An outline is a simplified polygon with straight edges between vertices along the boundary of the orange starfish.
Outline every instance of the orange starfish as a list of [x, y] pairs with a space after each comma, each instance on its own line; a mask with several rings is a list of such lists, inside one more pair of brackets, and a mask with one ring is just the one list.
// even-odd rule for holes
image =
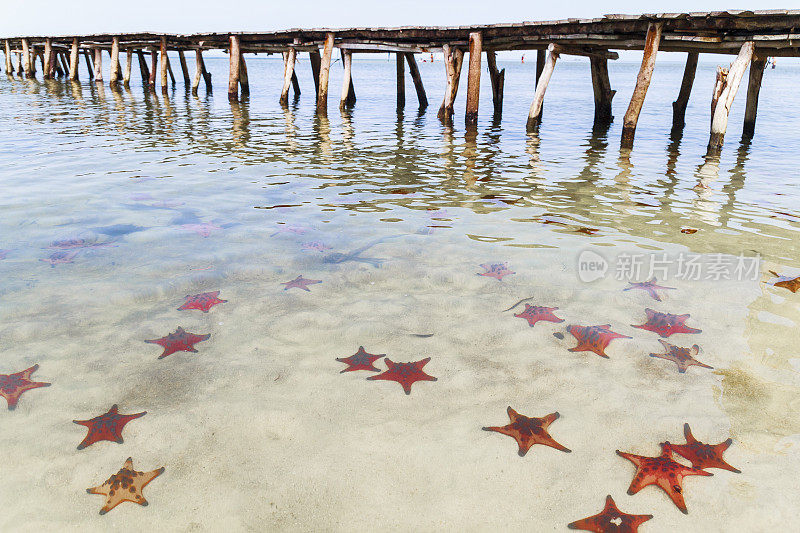
[[505, 426], [499, 427], [483, 427], [482, 430], [497, 432], [505, 435], [510, 436], [516, 440], [519, 448], [518, 452], [519, 456], [524, 457], [532, 445], [537, 444], [542, 444], [569, 453], [571, 450], [561, 445], [552, 438], [547, 431], [552, 422], [560, 417], [558, 412], [551, 413], [542, 418], [528, 417], [521, 415], [509, 406], [507, 412], [511, 423]]
[[528, 304], [525, 304], [525, 309], [522, 313], [514, 314], [514, 317], [526, 319], [532, 328], [538, 321], [545, 321], [557, 323], [563, 322], [564, 320], [556, 316], [553, 311], [558, 310], [558, 307], [552, 307], [532, 306]]
[[485, 264], [478, 265], [485, 270], [483, 273], [478, 273], [478, 275], [492, 277], [500, 281], [507, 275], [515, 274], [515, 272], [510, 270], [507, 263], [485, 263]]
[[665, 447], [660, 456], [648, 457], [628, 453], [617, 450], [618, 455], [630, 461], [638, 468], [628, 490], [628, 495], [634, 495], [648, 485], [655, 484], [665, 491], [675, 504], [684, 514], [688, 514], [683, 495], [682, 481], [685, 476], [691, 475], [710, 476], [714, 474], [695, 468], [686, 466], [673, 460], [670, 449]]
[[794, 293], [800, 290], [800, 276], [793, 277], [782, 275], [770, 270], [769, 273], [779, 278], [771, 281], [770, 284], [778, 287], [782, 287], [787, 289]]
[[684, 433], [686, 440], [686, 444], [677, 445], [666, 442], [661, 446], [674, 452], [688, 460], [692, 463], [692, 467], [700, 469], [713, 468], [725, 469], [735, 473], [742, 472], [728, 464], [723, 458], [723, 453], [729, 448], [733, 440], [729, 438], [723, 442], [715, 445], [710, 445], [699, 441], [694, 438], [692, 434], [688, 422], [684, 426]]
[[678, 367], [678, 373], [685, 373], [688, 367], [693, 365], [711, 369], [713, 367], [700, 362], [694, 358], [699, 352], [699, 346], [696, 344], [690, 348], [680, 347], [667, 342], [660, 338], [659, 340], [666, 350], [665, 353], [650, 353], [651, 357], [669, 360], [675, 362]]
[[618, 509], [612, 497], [608, 494], [605, 506], [601, 513], [568, 524], [568, 528], [573, 529], [591, 531], [597, 533], [637, 533], [639, 525], [653, 518], [653, 515], [636, 515], [624, 513]]
[[646, 323], [641, 325], [632, 325], [632, 327], [652, 331], [657, 333], [662, 337], [668, 337], [673, 334], [678, 333], [687, 333], [694, 334], [701, 333], [702, 330], [686, 326], [685, 321], [691, 316], [688, 314], [674, 315], [676, 314], [656, 312], [648, 307], [645, 311], [647, 319]]
[[411, 386], [418, 381], [438, 381], [436, 378], [425, 373], [422, 369], [432, 359], [428, 357], [416, 362], [396, 363], [386, 358], [385, 360], [388, 370], [378, 375], [369, 376], [367, 380], [381, 380], [396, 381], [401, 384], [406, 395], [410, 395], [411, 391]]
[[20, 372], [6, 375], [0, 373], [0, 395], [7, 400], [8, 410], [14, 410], [21, 395], [26, 391], [41, 387], [47, 387], [51, 385], [50, 383], [38, 382], [34, 382], [30, 379], [33, 372], [37, 371], [40, 365], [36, 364], [33, 366]]
[[222, 303], [227, 303], [227, 300], [223, 300], [218, 298], [220, 291], [215, 291], [211, 292], [207, 292], [194, 295], [186, 295], [184, 304], [179, 307], [178, 310], [200, 310], [208, 314], [209, 309], [215, 305]]
[[132, 466], [132, 458], [129, 457], [119, 471], [108, 479], [102, 485], [87, 489], [87, 493], [106, 496], [106, 501], [99, 514], [103, 515], [124, 501], [135, 502], [145, 507], [149, 504], [142, 494], [142, 489], [165, 470], [163, 467], [146, 473], [135, 471]]
[[570, 352], [591, 351], [604, 358], [610, 358], [604, 351], [611, 341], [618, 338], [623, 338], [630, 339], [631, 337], [616, 333], [610, 330], [610, 324], [605, 325], [589, 326], [581, 326], [571, 325], [567, 327], [567, 331], [573, 335], [578, 341], [578, 346], [569, 349]]

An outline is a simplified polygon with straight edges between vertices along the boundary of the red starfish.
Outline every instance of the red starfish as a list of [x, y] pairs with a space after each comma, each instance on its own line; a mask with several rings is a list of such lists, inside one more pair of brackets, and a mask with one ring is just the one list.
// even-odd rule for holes
[[367, 370], [380, 372], [380, 369], [376, 368], [373, 364], [376, 360], [386, 356], [383, 354], [370, 354], [366, 352], [362, 346], [360, 346], [356, 354], [353, 355], [346, 358], [336, 358], [337, 361], [342, 362], [348, 365], [348, 367], [342, 370], [341, 373], [359, 370]]
[[525, 310], [519, 314], [514, 314], [515, 317], [526, 319], [532, 328], [538, 321], [544, 320], [545, 321], [559, 323], [565, 321], [552, 313], [559, 308], [557, 307], [552, 307], [532, 306], [528, 304], [525, 304]]
[[537, 444], [542, 444], [568, 453], [572, 451], [557, 442], [548, 434], [547, 430], [552, 423], [554, 421], [560, 417], [558, 412], [551, 413], [542, 418], [528, 417], [521, 415], [509, 406], [507, 412], [511, 423], [505, 426], [499, 427], [483, 427], [482, 430], [497, 432], [512, 437], [517, 441], [519, 448], [518, 452], [519, 456], [524, 457], [532, 445]]
[[147, 412], [143, 412], [130, 415], [120, 415], [118, 412], [118, 407], [115, 403], [109, 411], [103, 414], [89, 420], [73, 420], [74, 423], [87, 427], [88, 431], [87, 435], [84, 439], [77, 447], [78, 450], [83, 449], [96, 442], [103, 440], [113, 441], [121, 444], [123, 441], [121, 434], [123, 427], [130, 421], [144, 416]]
[[653, 483], [663, 489], [669, 496], [675, 504], [684, 514], [688, 514], [682, 492], [682, 481], [684, 477], [690, 475], [711, 476], [712, 474], [699, 469], [683, 465], [673, 460], [670, 449], [664, 447], [660, 456], [648, 457], [617, 451], [618, 455], [631, 461], [636, 465], [637, 470], [628, 490], [629, 496], [637, 493], [643, 488]]
[[178, 327], [176, 331], [164, 337], [152, 340], [145, 340], [146, 343], [158, 344], [164, 348], [163, 353], [157, 358], [160, 359], [179, 351], [183, 351], [196, 353], [198, 351], [194, 348], [194, 344], [204, 341], [210, 338], [210, 334], [201, 335], [197, 335], [186, 332], [182, 327]]
[[281, 284], [285, 285], [284, 291], [293, 288], [299, 288], [308, 292], [310, 292], [308, 285], [318, 284], [323, 282], [321, 280], [317, 280], [307, 279], [301, 275], [291, 281], [282, 283]]
[[308, 251], [314, 251], [323, 252], [327, 250], [331, 249], [331, 247], [320, 241], [314, 241], [302, 243], [302, 249]]
[[26, 391], [37, 388], [50, 386], [50, 383], [38, 382], [31, 381], [31, 376], [40, 366], [37, 364], [29, 368], [20, 372], [11, 374], [0, 374], [0, 396], [2, 396], [7, 400], [8, 410], [14, 410], [21, 395]]
[[629, 282], [630, 286], [622, 290], [627, 291], [634, 289], [640, 289], [649, 293], [652, 298], [658, 301], [662, 301], [660, 296], [656, 290], [675, 290], [675, 288], [661, 286], [657, 285], [657, 279], [654, 277], [648, 281], [635, 283], [633, 282]]
[[688, 327], [684, 323], [691, 316], [688, 314], [676, 315], [668, 313], [660, 313], [648, 308], [645, 309], [647, 320], [645, 324], [641, 325], [632, 325], [634, 327], [651, 331], [658, 333], [661, 337], [668, 337], [673, 334], [678, 333], [701, 333], [703, 330]]
[[653, 515], [636, 515], [624, 513], [618, 509], [612, 497], [608, 494], [605, 506], [601, 513], [568, 524], [568, 528], [582, 530], [591, 531], [597, 533], [637, 533], [639, 525], [653, 518]]
[[660, 339], [659, 340], [666, 350], [664, 354], [651, 353], [650, 357], [660, 358], [672, 361], [677, 363], [679, 373], [685, 373], [688, 367], [693, 365], [711, 369], [712, 367], [698, 361], [693, 357], [699, 353], [699, 346], [696, 344], [689, 348], [679, 347]]
[[567, 331], [573, 335], [578, 341], [578, 346], [569, 349], [570, 352], [591, 351], [604, 358], [608, 358], [604, 351], [611, 341], [618, 338], [625, 338], [630, 339], [631, 337], [616, 333], [610, 330], [610, 324], [605, 325], [589, 326], [581, 326], [571, 325], [567, 327]]
[[779, 278], [771, 281], [770, 284], [778, 287], [782, 287], [787, 289], [794, 293], [800, 290], [800, 276], [793, 277], [782, 275], [770, 270], [769, 273]]
[[664, 447], [688, 460], [692, 463], [692, 467], [700, 469], [713, 468], [725, 469], [735, 473], [741, 473], [741, 471], [728, 464], [722, 457], [723, 453], [729, 448], [733, 440], [729, 438], [720, 444], [712, 445], [700, 442], [693, 437], [688, 422], [684, 426], [684, 433], [686, 440], [686, 444], [678, 445], [667, 442], [661, 445]]
[[222, 300], [218, 298], [220, 291], [215, 291], [213, 292], [206, 292], [190, 296], [186, 296], [186, 302], [177, 310], [189, 310], [193, 309], [200, 310], [207, 313], [211, 307], [218, 304], [227, 302], [227, 300]]
[[193, 231], [199, 235], [205, 238], [209, 237], [212, 232], [217, 230], [221, 230], [221, 227], [211, 223], [201, 223], [197, 224], [183, 224], [182, 228]]
[[367, 378], [369, 380], [383, 380], [396, 381], [402, 385], [405, 394], [410, 395], [412, 384], [418, 381], [437, 381], [437, 378], [431, 376], [425, 373], [422, 369], [432, 358], [428, 357], [419, 361], [404, 363], [397, 363], [393, 362], [387, 358], [385, 360], [388, 370], [378, 375], [374, 375]]
[[478, 275], [490, 277], [493, 277], [501, 282], [503, 277], [508, 275], [515, 274], [515, 272], [508, 270], [508, 263], [485, 263], [485, 264], [478, 265], [486, 271], [482, 273], [478, 273]]
[[75, 258], [78, 254], [78, 250], [73, 250], [71, 251], [61, 251], [52, 253], [47, 259], [40, 259], [40, 261], [46, 262], [50, 264], [54, 269], [56, 264], [62, 264], [73, 263]]

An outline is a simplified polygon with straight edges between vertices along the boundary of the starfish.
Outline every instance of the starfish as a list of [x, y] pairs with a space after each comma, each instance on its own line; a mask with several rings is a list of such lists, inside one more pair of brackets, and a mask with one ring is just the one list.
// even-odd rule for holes
[[88, 428], [88, 432], [85, 438], [77, 447], [78, 450], [83, 449], [98, 441], [105, 440], [116, 442], [121, 444], [123, 441], [121, 434], [123, 427], [130, 421], [141, 417], [145, 415], [147, 411], [129, 415], [120, 415], [118, 412], [118, 407], [115, 403], [109, 411], [103, 414], [89, 420], [73, 420], [74, 423], [84, 426]]
[[294, 225], [290, 225], [286, 226], [283, 225], [269, 237], [273, 237], [281, 233], [292, 233], [298, 235], [302, 235], [306, 233], [309, 228], [301, 226]]
[[178, 351], [183, 351], [195, 353], [198, 351], [194, 348], [194, 344], [204, 341], [210, 338], [210, 334], [200, 335], [192, 334], [185, 331], [182, 327], [178, 327], [176, 331], [162, 338], [151, 340], [145, 340], [146, 343], [158, 344], [164, 348], [163, 352], [157, 359], [161, 359]]
[[38, 382], [31, 381], [31, 377], [32, 373], [39, 369], [39, 364], [33, 366], [20, 372], [9, 374], [0, 374], [0, 395], [7, 400], [8, 410], [14, 410], [21, 395], [26, 391], [41, 387], [47, 387], [51, 385], [50, 383]]
[[78, 250], [74, 250], [70, 251], [61, 251], [52, 253], [47, 259], [43, 258], [39, 260], [50, 264], [54, 269], [56, 264], [62, 264], [73, 263], [75, 258], [78, 254]]
[[773, 275], [778, 278], [769, 282], [770, 284], [778, 287], [782, 287], [787, 289], [794, 293], [800, 290], [800, 276], [794, 277], [779, 274], [774, 271], [768, 271]]
[[610, 358], [604, 351], [611, 341], [618, 338], [623, 338], [630, 339], [631, 337], [616, 333], [610, 330], [610, 324], [605, 325], [589, 326], [581, 326], [571, 325], [567, 327], [567, 331], [573, 335], [578, 341], [578, 346], [569, 349], [570, 352], [591, 351], [604, 358]]
[[694, 438], [692, 434], [688, 422], [684, 426], [684, 433], [686, 440], [686, 444], [678, 445], [667, 442], [661, 445], [664, 447], [688, 460], [692, 463], [692, 467], [700, 469], [713, 468], [728, 470], [735, 473], [741, 473], [741, 471], [728, 464], [722, 457], [724, 452], [729, 448], [733, 440], [729, 438], [723, 442], [715, 445], [710, 445], [699, 441]]
[[302, 249], [305, 251], [314, 251], [323, 252], [327, 250], [331, 249], [331, 247], [320, 241], [314, 241], [302, 243]]
[[559, 323], [565, 321], [552, 313], [559, 308], [557, 307], [552, 307], [533, 306], [525, 303], [525, 310], [519, 314], [514, 314], [515, 317], [526, 319], [532, 328], [538, 321], [545, 321]]
[[640, 289], [646, 291], [655, 300], [662, 301], [661, 297], [657, 291], [660, 290], [675, 290], [675, 288], [661, 286], [657, 285], [657, 279], [654, 277], [646, 282], [629, 282], [630, 286], [622, 290], [627, 291], [634, 289]]
[[146, 473], [133, 470], [132, 458], [128, 457], [122, 468], [115, 474], [108, 478], [102, 485], [87, 489], [87, 493], [106, 496], [106, 501], [99, 514], [103, 515], [124, 501], [134, 502], [144, 506], [149, 505], [142, 493], [143, 488], [164, 471], [164, 467]]
[[509, 406], [507, 412], [511, 423], [505, 426], [499, 427], [483, 427], [482, 430], [497, 432], [512, 437], [517, 441], [519, 448], [518, 453], [520, 457], [524, 457], [533, 444], [542, 444], [568, 453], [572, 451], [557, 442], [548, 434], [547, 430], [552, 423], [554, 421], [560, 417], [558, 412], [551, 413], [542, 418], [528, 417], [521, 415]]
[[183, 224], [182, 228], [192, 231], [205, 238], [209, 237], [212, 232], [217, 230], [221, 230], [221, 227], [211, 223], [196, 223], [194, 224]]
[[618, 509], [612, 497], [608, 494], [603, 511], [598, 514], [568, 524], [568, 528], [573, 529], [591, 531], [597, 533], [637, 533], [639, 525], [653, 518], [653, 515], [636, 515], [624, 513]]
[[685, 325], [685, 321], [690, 318], [689, 314], [676, 315], [668, 313], [660, 313], [648, 308], [645, 309], [647, 320], [645, 324], [632, 326], [634, 327], [651, 331], [658, 333], [661, 337], [668, 337], [673, 334], [678, 333], [701, 333], [702, 330], [689, 327]]
[[712, 474], [696, 468], [686, 466], [673, 460], [670, 448], [663, 448], [660, 456], [648, 457], [617, 451], [618, 455], [632, 462], [638, 468], [628, 490], [628, 495], [634, 495], [648, 485], [655, 484], [664, 490], [676, 505], [684, 514], [688, 514], [682, 493], [682, 481], [684, 477], [690, 475], [711, 476]]
[[280, 284], [285, 285], [284, 291], [293, 288], [298, 288], [310, 292], [308, 285], [318, 284], [323, 282], [321, 280], [317, 280], [307, 279], [301, 275], [291, 281], [282, 283]]
[[478, 273], [478, 275], [492, 277], [498, 280], [498, 281], [502, 281], [502, 277], [516, 273], [508, 269], [508, 264], [504, 262], [505, 263], [487, 263], [478, 265], [486, 271], [482, 273]]
[[341, 373], [359, 370], [367, 370], [380, 372], [380, 369], [376, 368], [373, 364], [376, 360], [386, 356], [383, 354], [371, 354], [366, 352], [362, 346], [360, 346], [356, 354], [353, 355], [346, 358], [336, 358], [337, 361], [342, 362], [348, 365], [348, 367], [342, 370]]
[[393, 362], [387, 358], [385, 360], [388, 370], [378, 375], [369, 376], [367, 380], [381, 380], [396, 381], [401, 384], [406, 395], [410, 395], [412, 384], [418, 381], [437, 381], [437, 378], [431, 376], [425, 373], [422, 369], [432, 358], [428, 357], [419, 361], [404, 363], [397, 363]]
[[6, 249], [0, 249], [0, 260], [2, 260], [6, 259], [10, 250]]
[[177, 309], [180, 310], [189, 310], [193, 309], [200, 310], [207, 313], [211, 307], [218, 304], [227, 302], [227, 300], [222, 300], [218, 298], [220, 291], [215, 291], [213, 292], [207, 292], [189, 296], [185, 296], [186, 300], [182, 306]]
[[663, 354], [650, 353], [651, 357], [666, 359], [675, 362], [678, 367], [678, 372], [685, 373], [688, 367], [694, 365], [709, 369], [714, 368], [698, 361], [694, 358], [699, 352], [699, 346], [696, 344], [689, 348], [679, 347], [660, 339], [659, 340], [666, 350]]
[[62, 249], [60, 250], [75, 249], [107, 247], [112, 245], [108, 243], [98, 242], [96, 238], [90, 239], [79, 237], [74, 238], [70, 238], [57, 240], [52, 242], [49, 248]]

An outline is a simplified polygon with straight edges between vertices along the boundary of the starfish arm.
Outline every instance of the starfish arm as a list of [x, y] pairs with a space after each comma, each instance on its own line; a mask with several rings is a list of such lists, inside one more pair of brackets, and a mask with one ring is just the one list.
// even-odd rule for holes
[[154, 479], [165, 471], [165, 467], [161, 467], [152, 471], [143, 473], [140, 475], [141, 483], [140, 488], [144, 488], [147, 485]]
[[677, 486], [673, 484], [667, 479], [662, 477], [657, 479], [656, 483], [670, 498], [682, 513], [688, 514], [688, 510], [686, 506], [684, 498], [681, 492], [679, 492], [680, 488], [680, 479], [677, 483]]
[[558, 412], [554, 412], [543, 417], [543, 421], [542, 426], [546, 430], [553, 422], [559, 418], [560, 418], [560, 414]]
[[562, 445], [556, 441], [548, 435], [544, 435], [539, 437], [536, 441], [537, 443], [542, 444], [567, 453], [571, 453], [571, 450]]
[[94, 487], [85, 489], [87, 490], [85, 491], [90, 494], [102, 495], [106, 495], [107, 491], [104, 490], [103, 485], [102, 485]]

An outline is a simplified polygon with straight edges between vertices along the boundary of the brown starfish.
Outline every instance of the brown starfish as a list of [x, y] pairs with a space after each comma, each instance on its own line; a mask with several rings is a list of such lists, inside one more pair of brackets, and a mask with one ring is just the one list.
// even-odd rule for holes
[[144, 506], [149, 505], [142, 493], [142, 489], [165, 470], [163, 467], [146, 473], [135, 471], [132, 466], [132, 458], [129, 457], [119, 471], [108, 479], [102, 485], [87, 489], [87, 493], [106, 496], [106, 501], [99, 514], [103, 515], [124, 501], [134, 502]]
[[554, 440], [549, 434], [547, 430], [552, 423], [554, 421], [560, 417], [558, 412], [551, 413], [542, 418], [528, 417], [521, 415], [509, 406], [507, 412], [511, 423], [505, 426], [499, 427], [483, 427], [482, 430], [497, 432], [505, 435], [510, 436], [516, 440], [519, 448], [518, 452], [519, 456], [524, 457], [532, 445], [537, 444], [542, 444], [568, 453], [572, 451]]
[[771, 284], [777, 287], [781, 287], [791, 291], [791, 292], [796, 293], [800, 288], [800, 276], [793, 277], [782, 275], [770, 270], [769, 273], [779, 278], [771, 281]]
[[692, 462], [692, 467], [700, 469], [713, 468], [728, 470], [735, 473], [742, 472], [728, 464], [723, 458], [723, 453], [729, 448], [733, 440], [729, 438], [723, 442], [715, 445], [706, 444], [695, 439], [692, 434], [688, 422], [684, 426], [684, 433], [686, 440], [686, 444], [678, 445], [667, 442], [662, 444], [662, 446]]
[[280, 283], [286, 286], [283, 290], [287, 290], [291, 288], [297, 288], [310, 292], [308, 285], [318, 284], [323, 282], [320, 280], [314, 280], [305, 278], [301, 275], [293, 280], [286, 282]]
[[653, 515], [636, 515], [624, 513], [618, 509], [612, 497], [608, 494], [603, 511], [598, 514], [568, 524], [568, 528], [573, 529], [591, 531], [597, 533], [637, 533], [639, 525], [653, 518]]
[[690, 348], [680, 347], [667, 342], [660, 338], [659, 340], [666, 350], [665, 353], [650, 353], [651, 357], [669, 360], [675, 362], [678, 367], [678, 372], [685, 373], [688, 367], [693, 365], [711, 369], [713, 367], [700, 362], [694, 358], [699, 352], [699, 346], [696, 344]]

